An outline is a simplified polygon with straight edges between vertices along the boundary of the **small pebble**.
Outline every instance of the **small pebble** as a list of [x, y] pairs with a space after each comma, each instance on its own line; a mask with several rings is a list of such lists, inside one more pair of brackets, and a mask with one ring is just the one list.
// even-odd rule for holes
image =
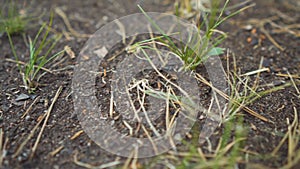
[[257, 38], [252, 38], [252, 40], [250, 44], [254, 46], [257, 45], [258, 45], [259, 42]]
[[180, 134], [178, 132], [176, 135], [175, 133], [174, 139], [180, 141], [178, 140], [182, 140], [182, 138]]
[[271, 65], [271, 61], [268, 59], [264, 59], [262, 65], [264, 67], [270, 67]]
[[244, 29], [248, 31], [252, 30], [253, 28], [253, 26], [251, 25], [246, 25], [242, 27]]
[[275, 86], [279, 86], [280, 85], [285, 84], [285, 81], [279, 80], [277, 80], [273, 82], [274, 87]]
[[20, 96], [19, 94], [15, 100], [15, 101], [19, 102], [17, 101], [22, 101], [26, 100], [30, 98], [31, 97], [25, 94], [21, 93]]

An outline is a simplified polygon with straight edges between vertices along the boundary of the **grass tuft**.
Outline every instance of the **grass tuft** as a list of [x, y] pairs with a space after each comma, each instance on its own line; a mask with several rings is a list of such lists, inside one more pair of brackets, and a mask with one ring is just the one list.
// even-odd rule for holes
[[28, 26], [28, 24], [31, 19], [25, 15], [22, 15], [16, 4], [12, 1], [11, 1], [8, 3], [4, 4], [0, 10], [0, 34], [7, 33], [12, 34], [21, 33], [25, 31]]
[[[168, 47], [170, 51], [171, 51], [178, 56], [184, 61], [185, 65], [184, 64], [185, 69], [193, 70], [199, 65], [204, 63], [208, 58], [212, 56], [216, 56], [224, 53], [224, 48], [218, 47], [226, 38], [228, 34], [217, 29], [220, 25], [230, 18], [247, 9], [253, 6], [253, 4], [247, 6], [237, 10], [233, 12], [229, 15], [224, 17], [223, 16], [230, 0], [226, 0], [223, 6], [221, 6], [221, 0], [213, 0], [210, 4], [210, 10], [206, 11], [200, 11], [199, 13], [204, 20], [198, 24], [198, 37], [189, 37], [190, 41], [190, 44], [184, 44], [184, 46], [180, 47], [171, 39], [169, 35], [162, 30], [148, 14], [144, 11], [142, 7], [138, 5], [138, 6], [141, 11], [147, 18], [152, 25], [163, 35], [159, 38], [151, 39], [156, 41], [161, 44], [163, 44]], [[190, 0], [183, 0], [182, 3], [186, 7], [188, 11], [191, 10], [190, 4]], [[134, 45], [141, 43], [142, 42], [138, 42]]]
[[46, 64], [64, 52], [64, 50], [62, 50], [56, 53], [52, 54], [52, 52], [57, 43], [60, 39], [62, 35], [57, 35], [51, 36], [50, 37], [49, 32], [51, 28], [53, 20], [53, 15], [51, 14], [50, 20], [48, 24], [44, 23], [39, 30], [33, 40], [30, 37], [28, 38], [29, 42], [29, 59], [22, 68], [21, 62], [19, 62], [19, 56], [18, 56], [10, 34], [8, 29], [7, 27], [6, 32], [8, 36], [10, 45], [14, 56], [18, 65], [19, 70], [22, 76], [23, 83], [25, 88], [29, 93], [33, 93], [36, 89], [38, 86], [38, 82], [42, 75], [40, 74], [39, 73]]

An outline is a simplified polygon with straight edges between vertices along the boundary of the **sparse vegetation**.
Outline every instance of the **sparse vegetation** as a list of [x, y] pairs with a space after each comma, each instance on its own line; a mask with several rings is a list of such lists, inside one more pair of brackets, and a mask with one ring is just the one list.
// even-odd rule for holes
[[[32, 17], [28, 17], [25, 10], [12, 0], [5, 1], [0, 10], [0, 46], [1, 50], [0, 61], [0, 79], [1, 83], [0, 100], [0, 168], [78, 168], [120, 168], [125, 169], [154, 168], [177, 169], [193, 168], [197, 169], [240, 168], [277, 168], [286, 169], [299, 168], [300, 160], [300, 126], [299, 119], [300, 91], [300, 72], [297, 43], [299, 36], [299, 16], [296, 0], [282, 1], [268, 1], [246, 0], [235, 5], [229, 0], [161, 0], [147, 6], [139, 7], [153, 27], [160, 30], [160, 34], [150, 35], [150, 38], [139, 41], [134, 41], [148, 35], [137, 36], [110, 49], [95, 45], [95, 53], [107, 53], [98, 70], [89, 72], [96, 78], [96, 98], [103, 97], [104, 103], [96, 108], [103, 112], [100, 118], [105, 120], [123, 134], [130, 137], [153, 138], [161, 133], [172, 134], [174, 126], [178, 125], [176, 119], [178, 114], [184, 111], [192, 111], [199, 113], [191, 130], [181, 135], [182, 141], [163, 154], [149, 158], [138, 158], [140, 151], [132, 151], [128, 158], [112, 154], [101, 149], [86, 133], [74, 115], [74, 91], [71, 86], [78, 51], [82, 50], [82, 42], [91, 36], [91, 31], [124, 14], [120, 7], [119, 1], [93, 1], [89, 3], [74, 2], [71, 7], [61, 4], [68, 1], [54, 2], [46, 1], [40, 4], [32, 2], [34, 8], [45, 9], [53, 5], [55, 13], [50, 16], [49, 21], [35, 28], [36, 32], [28, 31]], [[217, 95], [227, 100], [223, 110], [210, 117], [209, 111], [195, 110], [196, 105], [178, 84], [179, 80], [171, 73], [158, 69], [147, 54], [148, 49], [159, 55], [160, 49], [167, 51], [181, 59], [183, 67], [178, 72], [188, 70], [199, 86], [191, 89], [201, 91], [200, 96], [204, 108], [210, 107]], [[116, 107], [118, 102], [113, 94], [112, 84], [115, 79], [110, 78], [116, 74], [115, 68], [129, 53], [149, 62], [153, 70], [145, 70], [134, 77], [125, 90], [136, 117], [140, 116], [144, 121], [128, 122]], [[201, 37], [188, 37], [190, 43], [186, 45], [170, 37], [181, 32], [164, 32], [145, 11], [157, 10], [162, 11], [163, 9], [189, 21], [193, 24]], [[215, 86], [208, 76], [203, 65], [207, 58], [212, 58], [219, 55], [225, 69], [224, 76], [228, 88], [224, 91]], [[199, 143], [202, 126], [210, 118], [219, 125], [211, 136], [204, 138], [204, 143]], [[159, 117], [154, 120], [147, 116], [153, 97], [166, 104], [157, 113]], [[125, 38], [127, 28], [119, 25], [120, 31], [112, 32]], [[104, 18], [98, 23], [94, 19], [100, 16]], [[17, 87], [21, 83], [28, 93]], [[55, 77], [51, 76], [43, 76], [47, 73], [55, 73]], [[136, 6], [132, 5], [128, 11], [135, 11]], [[64, 50], [70, 57], [62, 58]], [[247, 10], [256, 3], [255, 9]], [[83, 56], [83, 61], [90, 58]], [[25, 96], [18, 101], [18, 96]], [[53, 23], [54, 14], [57, 20]], [[110, 5], [109, 9], [101, 10]], [[91, 86], [81, 86], [85, 89]], [[264, 10], [269, 6], [271, 10]], [[77, 7], [81, 10], [74, 11]], [[232, 16], [237, 16], [229, 21]]]
[[[262, 120], [267, 122], [271, 122], [270, 120], [256, 112], [250, 109], [248, 106], [264, 96], [276, 91], [283, 90], [288, 86], [292, 86], [291, 82], [286, 83], [282, 85], [276, 86], [268, 85], [271, 87], [267, 88], [262, 84], [259, 84], [258, 80], [262, 71], [268, 71], [269, 69], [264, 68], [260, 65], [258, 70], [242, 74], [240, 70], [236, 64], [236, 59], [233, 53], [232, 59], [228, 58], [229, 57], [227, 54], [227, 72], [226, 74], [227, 80], [226, 80], [230, 89], [228, 94], [223, 92], [216, 88], [206, 80], [201, 74], [196, 74], [196, 77], [200, 82], [205, 84], [212, 88], [218, 94], [228, 101], [228, 105], [225, 108], [228, 110], [224, 110], [222, 115], [220, 114], [222, 121], [225, 122], [235, 117], [236, 114], [242, 110]], [[251, 80], [251, 77], [248, 75], [256, 75], [255, 80]], [[228, 60], [232, 60], [232, 68], [230, 65], [230, 61]]]
[[184, 144], [187, 149], [178, 151], [169, 151], [168, 153], [161, 155], [157, 157], [149, 164], [143, 167], [146, 168], [155, 168], [158, 166], [164, 166], [164, 168], [184, 169], [187, 168], [197, 169], [216, 168], [233, 168], [237, 167], [245, 162], [247, 157], [246, 153], [243, 151], [245, 147], [245, 141], [247, 138], [247, 128], [244, 124], [242, 116], [237, 116], [237, 119], [231, 119], [224, 125], [224, 129], [221, 136], [219, 137], [216, 145], [212, 145], [208, 138], [208, 146], [198, 146], [188, 141], [184, 141], [183, 145]]
[[[173, 152], [173, 154], [163, 155], [154, 161], [152, 165], [144, 167], [155, 168], [156, 164], [161, 164], [168, 168], [235, 168], [244, 163], [249, 162], [249, 156], [257, 154], [248, 150], [244, 147], [244, 141], [247, 137], [244, 126], [243, 120], [238, 120], [234, 127], [232, 121], [238, 117], [241, 119], [241, 112], [246, 112], [255, 117], [261, 120], [270, 123], [274, 122], [248, 107], [264, 96], [277, 91], [286, 89], [286, 87], [293, 86], [292, 82], [288, 82], [278, 86], [270, 85], [265, 86], [259, 82], [261, 72], [270, 71], [259, 64], [258, 70], [242, 74], [237, 67], [235, 56], [233, 54], [233, 67], [229, 67], [230, 63], [227, 55], [227, 71], [226, 78], [229, 88], [229, 93], [225, 93], [216, 88], [200, 74], [196, 74], [196, 79], [207, 85], [214, 91], [228, 101], [228, 105], [218, 119], [221, 119], [221, 123], [225, 126], [224, 132], [215, 150], [209, 150], [215, 154], [204, 154], [201, 149], [195, 145], [189, 145], [190, 149], [186, 152]], [[141, 51], [150, 63], [151, 61], [143, 49], [158, 50], [154, 44], [164, 45], [183, 60], [185, 64], [185, 68], [193, 70], [202, 63], [209, 57], [216, 55], [224, 54], [223, 49], [218, 47], [226, 37], [226, 33], [217, 30], [217, 27], [229, 18], [252, 6], [250, 5], [240, 9], [223, 18], [221, 18], [230, 0], [227, 0], [221, 10], [219, 9], [220, 1], [212, 1], [212, 6], [210, 10], [205, 12], [201, 12], [203, 18], [203, 22], [199, 27], [199, 34], [203, 27], [205, 31], [200, 41], [190, 48], [186, 46], [182, 47], [178, 47], [168, 34], [162, 31], [140, 6], [140, 9], [155, 28], [160, 31], [162, 35], [135, 43], [128, 48], [128, 52], [134, 52]], [[292, 135], [289, 127], [289, 133], [286, 133], [285, 140], [290, 133], [289, 152], [289, 158], [288, 163], [285, 167], [289, 168], [299, 161], [299, 155], [294, 152], [296, 138], [295, 134], [299, 132], [294, 130]], [[185, 105], [181, 103], [176, 95], [171, 95], [168, 93], [157, 92], [153, 90], [149, 90], [145, 93], [163, 100], [170, 99], [170, 102], [177, 102], [184, 107]], [[184, 0], [180, 10], [178, 7], [177, 11], [182, 11], [182, 7], [186, 8], [183, 12], [191, 12], [192, 9], [188, 0]], [[232, 138], [231, 131], [232, 127], [235, 129], [234, 141], [228, 142]], [[266, 154], [260, 157], [265, 158], [272, 154]], [[250, 75], [256, 75], [256, 79], [251, 78]], [[219, 33], [219, 36], [215, 36], [214, 33]], [[295, 120], [292, 125], [295, 126]], [[173, 31], [173, 34], [178, 33]]]
[[[225, 32], [216, 29], [228, 19], [249, 8], [253, 6], [253, 4], [247, 6], [237, 10], [229, 15], [224, 17], [223, 15], [228, 4], [231, 0], [226, 0], [222, 7], [220, 0], [212, 0], [209, 10], [201, 11], [198, 12], [203, 19], [198, 25], [198, 32], [200, 37], [188, 37], [191, 39], [189, 44], [184, 44], [187, 46], [177, 46], [169, 36], [171, 36], [162, 31], [159, 27], [147, 14], [139, 4], [138, 6], [143, 13], [149, 20], [157, 30], [159, 30], [162, 35], [160, 38], [154, 39], [157, 41], [164, 44], [184, 61], [186, 69], [194, 70], [198, 65], [202, 64], [206, 61], [208, 57], [219, 55], [224, 53], [224, 48], [217, 47], [224, 41], [227, 36]], [[182, 0], [181, 4], [187, 11], [191, 11], [190, 6], [192, 2], [188, 0]], [[200, 10], [203, 8], [198, 8], [196, 9]], [[175, 10], [178, 11], [179, 9]]]
[[28, 26], [29, 22], [31, 19], [24, 14], [21, 14], [20, 10], [18, 8], [16, 3], [12, 1], [6, 1], [6, 3], [1, 7], [0, 12], [0, 34], [2, 34], [6, 32], [10, 34], [21, 33], [25, 31], [25, 30]]
[[18, 68], [22, 76], [24, 86], [26, 90], [30, 93], [34, 92], [38, 86], [38, 82], [42, 75], [41, 73], [40, 75], [40, 70], [49, 62], [65, 51], [63, 50], [52, 54], [55, 47], [58, 41], [61, 37], [61, 35], [57, 35], [51, 36], [50, 37], [49, 32], [52, 25], [53, 17], [52, 15], [49, 22], [49, 24], [44, 23], [39, 30], [36, 35], [33, 41], [30, 37], [28, 38], [29, 44], [29, 59], [23, 66], [19, 60], [20, 57], [18, 55], [12, 40], [12, 39], [8, 29], [7, 32], [9, 40], [9, 41], [12, 51], [18, 65]]

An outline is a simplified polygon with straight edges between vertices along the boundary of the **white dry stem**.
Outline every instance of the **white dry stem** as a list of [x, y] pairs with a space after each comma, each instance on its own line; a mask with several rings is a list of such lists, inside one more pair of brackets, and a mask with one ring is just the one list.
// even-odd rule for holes
[[157, 153], [158, 155], [158, 150], [156, 145], [152, 138], [147, 130], [144, 126], [143, 124], [142, 127], [142, 128], [145, 133], [150, 141], [153, 147], [153, 149], [156, 155]]
[[142, 102], [141, 99], [138, 100], [140, 104], [142, 111], [143, 112], [147, 122], [149, 124], [150, 128], [155, 134], [157, 137], [161, 137], [160, 133], [158, 132], [152, 123], [149, 117], [148, 116], [147, 112], [144, 106], [143, 107], [144, 103], [145, 97], [146, 96], [145, 91], [146, 84], [144, 83], [142, 83], [143, 89], [140, 88], [140, 86], [137, 86], [139, 92], [140, 89], [143, 93]]
[[110, 106], [109, 112], [110, 118], [113, 118], [113, 111], [114, 113], [113, 107], [114, 101], [113, 100], [114, 96], [113, 98], [113, 92], [111, 92]]
[[[131, 98], [128, 87], [125, 85], [125, 90], [127, 94], [128, 98], [132, 108], [133, 108], [134, 114], [135, 117], [133, 118], [136, 118], [140, 124], [141, 120], [138, 115], [138, 113]], [[124, 77], [123, 76], [124, 85], [126, 81]]]
[[130, 123], [127, 123], [124, 119], [123, 121], [124, 125], [129, 129], [129, 133], [131, 137], [133, 134], [133, 128], [128, 124]]
[[167, 88], [167, 92], [166, 105], [166, 112], [164, 113], [166, 113], [165, 117], [166, 129], [166, 133], [170, 132], [169, 131], [169, 125], [170, 121], [169, 120], [170, 116], [169, 107], [170, 91], [170, 88]]

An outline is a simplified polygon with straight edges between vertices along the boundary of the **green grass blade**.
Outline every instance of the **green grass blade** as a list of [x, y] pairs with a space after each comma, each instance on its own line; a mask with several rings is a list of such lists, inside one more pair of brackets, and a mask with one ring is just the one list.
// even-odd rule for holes
[[17, 56], [15, 48], [13, 43], [9, 32], [8, 31], [8, 29], [6, 29], [7, 32], [6, 32], [8, 36], [10, 46], [13, 54], [17, 62], [18, 68], [21, 73], [22, 68], [21, 70], [21, 65], [20, 65], [18, 56]]
[[[39, 55], [44, 47], [47, 45], [45, 45], [46, 41], [47, 37], [48, 39], [48, 35], [50, 31], [53, 21], [53, 13], [51, 13], [49, 23], [46, 30], [45, 35], [44, 35], [42, 40], [39, 46], [36, 51], [35, 57], [37, 57], [37, 55]], [[46, 25], [46, 24], [42, 26], [42, 31]], [[36, 37], [36, 39], [39, 37], [39, 32]], [[34, 46], [36, 45], [36, 41], [34, 42]]]

